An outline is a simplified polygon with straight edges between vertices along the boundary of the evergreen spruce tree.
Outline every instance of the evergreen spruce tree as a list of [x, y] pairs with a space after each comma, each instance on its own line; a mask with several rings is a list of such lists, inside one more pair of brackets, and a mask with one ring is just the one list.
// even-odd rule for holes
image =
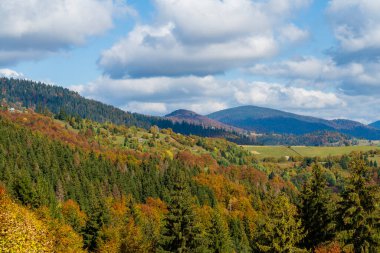
[[257, 247], [259, 252], [283, 253], [294, 252], [306, 252], [297, 246], [304, 237], [301, 221], [296, 219], [297, 213], [297, 208], [291, 204], [288, 198], [285, 194], [282, 193], [275, 197], [269, 197], [269, 201], [268, 206], [269, 214], [265, 216], [264, 223], [258, 229], [258, 234]]
[[320, 166], [316, 164], [313, 167], [312, 176], [306, 184], [303, 187], [300, 198], [301, 198], [300, 215], [303, 227], [306, 234], [305, 238], [302, 241], [302, 245], [309, 249], [313, 249], [321, 243], [331, 240], [334, 237], [332, 221], [333, 215], [328, 205], [331, 198], [328, 192], [326, 180], [324, 177]]
[[249, 244], [249, 240], [245, 232], [244, 224], [237, 218], [232, 218], [229, 222], [231, 237], [235, 251], [236, 252], [246, 253], [251, 252], [251, 249]]
[[210, 248], [212, 252], [217, 253], [224, 253], [233, 252], [233, 247], [231, 239], [229, 233], [228, 224], [224, 221], [221, 213], [218, 207], [216, 207], [213, 211], [212, 215], [211, 220], [212, 225], [210, 229], [210, 239], [211, 243]]
[[162, 229], [158, 252], [176, 252], [180, 253], [193, 252], [203, 252], [207, 249], [201, 248], [201, 238], [199, 238], [197, 225], [195, 225], [194, 214], [192, 207], [193, 201], [188, 187], [183, 179], [183, 175], [179, 174], [169, 198], [168, 209], [168, 213], [164, 220], [164, 226]]
[[337, 226], [346, 245], [351, 245], [355, 253], [368, 252], [380, 252], [379, 244], [380, 220], [378, 202], [379, 186], [370, 184], [370, 173], [365, 161], [360, 155], [356, 155], [349, 165], [351, 172], [351, 176], [347, 185], [343, 192], [341, 194], [341, 200], [338, 204], [337, 215]]
[[99, 213], [90, 216], [89, 220], [87, 222], [85, 227], [82, 232], [82, 234], [84, 242], [84, 247], [90, 251], [94, 251], [97, 247], [97, 241], [101, 227], [101, 221]]

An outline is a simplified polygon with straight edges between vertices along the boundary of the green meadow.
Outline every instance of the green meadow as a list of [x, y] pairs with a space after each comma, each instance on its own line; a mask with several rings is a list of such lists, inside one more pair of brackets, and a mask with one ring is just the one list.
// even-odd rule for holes
[[254, 154], [260, 159], [268, 157], [272, 157], [279, 158], [287, 156], [291, 156], [314, 157], [318, 156], [320, 157], [335, 156], [339, 155], [348, 154], [354, 151], [364, 151], [362, 152], [373, 150], [380, 150], [380, 146], [354, 146], [332, 147], [322, 147], [300, 146], [243, 146]]

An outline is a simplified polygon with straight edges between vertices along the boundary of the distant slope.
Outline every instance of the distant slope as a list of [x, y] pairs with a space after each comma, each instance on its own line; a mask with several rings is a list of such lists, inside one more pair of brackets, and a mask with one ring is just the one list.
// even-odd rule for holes
[[200, 125], [206, 128], [225, 129], [223, 130], [230, 131], [234, 131], [242, 133], [245, 130], [238, 128], [234, 127], [220, 122], [209, 118], [205, 116], [196, 113], [192, 111], [183, 109], [179, 109], [165, 116], [165, 118], [172, 120], [174, 122], [186, 122], [191, 124]]
[[224, 110], [207, 115], [210, 118], [226, 124], [252, 131], [263, 133], [293, 134], [300, 135], [318, 131], [337, 131], [341, 133], [350, 135], [358, 138], [375, 139], [380, 139], [380, 131], [372, 127], [367, 126], [358, 122], [347, 120], [327, 120], [308, 116], [304, 116], [272, 109], [254, 106], [243, 106]]
[[104, 122], [109, 121], [116, 124], [120, 124], [135, 125], [141, 127], [148, 127], [150, 124], [150, 118], [143, 115], [129, 113], [115, 107], [93, 100], [82, 97], [78, 93], [65, 88], [27, 80], [0, 78], [0, 98], [9, 103], [18, 103], [28, 108], [34, 108], [36, 111], [41, 112], [46, 109], [47, 109], [54, 114], [64, 113], [71, 116], [78, 116], [100, 122]]
[[[255, 138], [247, 135], [241, 129], [266, 133], [291, 134], [301, 135], [321, 131], [335, 131], [357, 137], [369, 139], [380, 139], [380, 130], [353, 121], [343, 120], [330, 121], [288, 113], [277, 110], [251, 106], [229, 109], [211, 114], [209, 119], [200, 115], [195, 115], [191, 113], [184, 113], [181, 120], [175, 120], [162, 117], [157, 117], [134, 113], [126, 112], [113, 106], [104, 104], [100, 102], [82, 97], [77, 93], [65, 88], [27, 80], [0, 78], [0, 102], [11, 106], [18, 105], [31, 108], [40, 113], [52, 113], [56, 116], [65, 116], [86, 118], [98, 122], [109, 122], [148, 129], [155, 124], [161, 128], [171, 128], [174, 132], [186, 135], [196, 135], [206, 137], [220, 137], [241, 144], [255, 144]], [[281, 142], [289, 140], [286, 136]], [[276, 138], [274, 134], [270, 139]]]
[[368, 125], [377, 129], [380, 129], [380, 120], [375, 122], [374, 122], [370, 124]]

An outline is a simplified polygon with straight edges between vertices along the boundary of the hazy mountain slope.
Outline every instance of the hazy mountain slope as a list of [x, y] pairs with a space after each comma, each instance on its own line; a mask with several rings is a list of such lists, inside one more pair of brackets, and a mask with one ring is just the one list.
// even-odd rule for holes
[[348, 120], [328, 120], [312, 117], [299, 115], [272, 109], [253, 106], [243, 106], [224, 110], [207, 115], [209, 118], [237, 127], [252, 131], [263, 133], [296, 134], [305, 134], [317, 131], [336, 131], [359, 138], [374, 139], [380, 139], [380, 131], [376, 129], [354, 121]]
[[374, 122], [370, 124], [368, 125], [377, 129], [380, 129], [380, 120], [375, 122]]
[[199, 114], [195, 113], [195, 112], [183, 109], [179, 109], [165, 116], [166, 118], [171, 120], [174, 122], [186, 122], [191, 124], [200, 125], [209, 128], [224, 129], [228, 131], [244, 132], [244, 130], [228, 125]]

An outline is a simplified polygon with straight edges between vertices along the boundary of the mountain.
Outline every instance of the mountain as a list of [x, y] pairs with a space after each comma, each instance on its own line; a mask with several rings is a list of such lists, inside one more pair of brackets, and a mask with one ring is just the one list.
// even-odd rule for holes
[[159, 117], [127, 112], [113, 106], [82, 97], [78, 93], [65, 88], [27, 80], [0, 78], [0, 101], [3, 106], [14, 107], [25, 107], [46, 115], [52, 114], [57, 118], [83, 118], [102, 123], [109, 122], [116, 124], [139, 127], [147, 129], [155, 125], [161, 128], [171, 128], [174, 132], [186, 135], [196, 135], [206, 137], [220, 137], [239, 144], [260, 144], [279, 143], [286, 145], [288, 139], [296, 140], [291, 142], [300, 145], [305, 145], [316, 142], [305, 141], [310, 139], [308, 135], [303, 138], [296, 138], [292, 136], [283, 136], [277, 142], [278, 135], [260, 137], [249, 135], [245, 132], [252, 131], [263, 133], [289, 135], [300, 135], [330, 131], [338, 131], [343, 134], [369, 139], [380, 139], [379, 130], [353, 121], [345, 120], [337, 120], [331, 121], [289, 113], [271, 109], [251, 106], [234, 108], [214, 113], [208, 116], [203, 116], [187, 110], [179, 110], [164, 117]]
[[380, 131], [370, 126], [365, 125], [355, 121], [338, 119], [339, 120], [327, 120], [314, 117], [298, 115], [296, 114], [273, 109], [254, 106], [242, 106], [240, 107], [232, 108], [212, 113], [206, 116], [212, 119], [219, 121], [223, 123], [250, 131], [261, 133], [294, 134], [299, 135], [311, 133], [317, 131], [335, 131], [359, 138], [372, 139], [370, 140], [380, 139]]
[[147, 129], [155, 125], [161, 128], [171, 128], [174, 132], [188, 135], [192, 134], [207, 137], [222, 137], [240, 143], [249, 143], [250, 141], [248, 137], [235, 133], [231, 133], [231, 130], [227, 130], [223, 128], [212, 128], [184, 121], [180, 122], [173, 122], [173, 120], [162, 117], [157, 117], [134, 113], [126, 112], [118, 108], [91, 99], [87, 99], [79, 95], [78, 93], [62, 87], [26, 80], [7, 78], [0, 78], [0, 100], [2, 104], [12, 107], [22, 106], [27, 108], [31, 108], [38, 112], [46, 114], [54, 114], [59, 118], [74, 117], [78, 117], [92, 120], [100, 123], [109, 122], [116, 124], [124, 124], [128, 126], [134, 126]]
[[165, 115], [165, 118], [172, 120], [174, 122], [186, 122], [190, 124], [199, 125], [200, 125], [206, 128], [223, 129], [227, 131], [234, 131], [240, 133], [246, 132], [244, 130], [239, 128], [228, 125], [199, 114], [195, 112], [188, 110], [182, 109], [178, 109], [180, 110], [173, 111], [172, 113]]
[[375, 122], [374, 122], [370, 124], [368, 125], [377, 129], [380, 129], [380, 120]]

